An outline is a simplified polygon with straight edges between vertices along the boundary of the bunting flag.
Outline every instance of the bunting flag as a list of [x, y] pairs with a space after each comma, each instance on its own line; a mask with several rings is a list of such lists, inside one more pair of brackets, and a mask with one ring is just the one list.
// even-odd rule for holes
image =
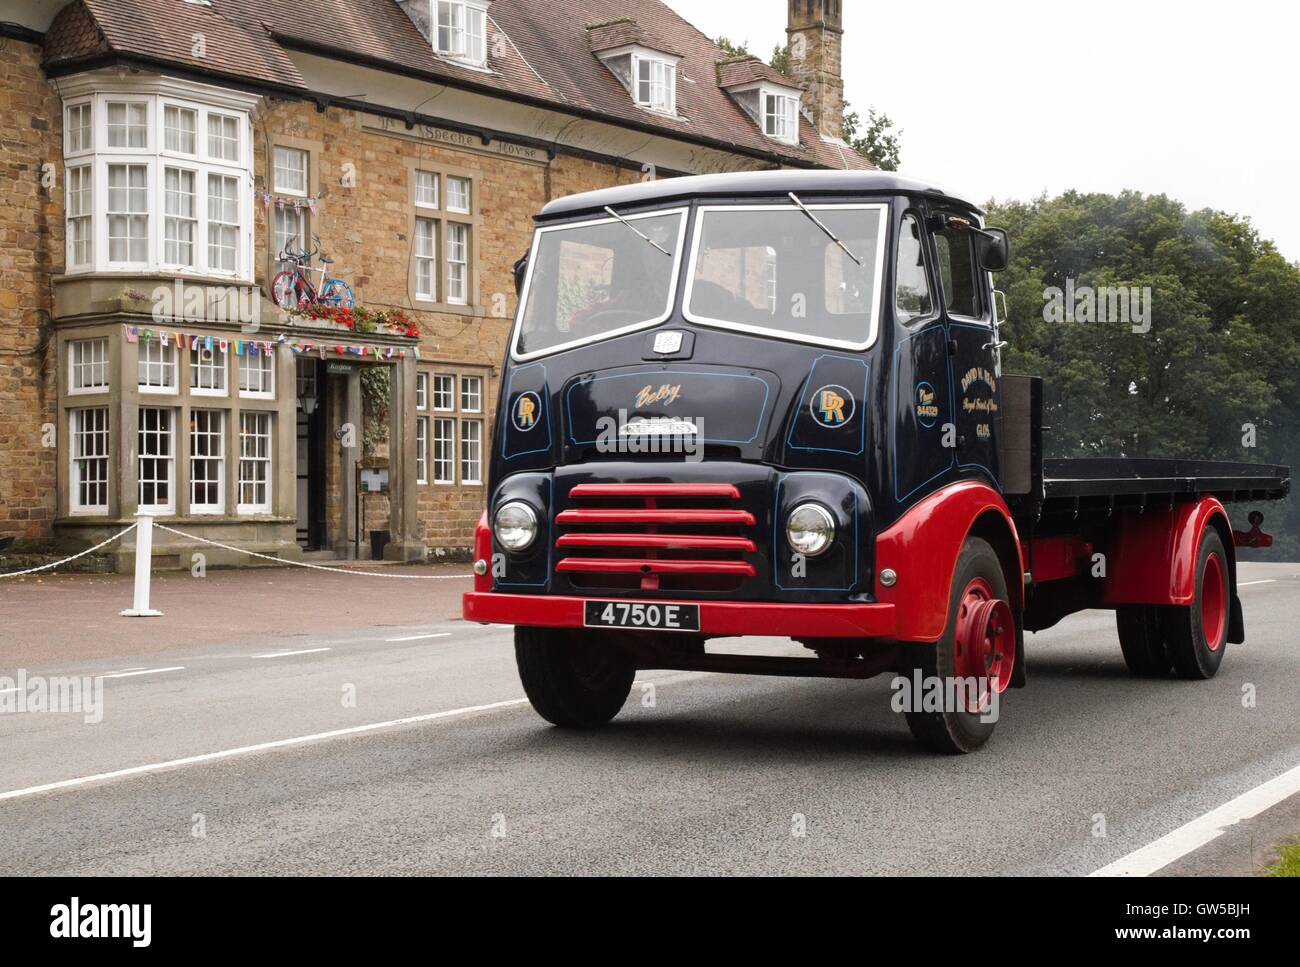
[[[281, 346], [296, 355], [315, 352], [323, 360], [331, 353], [340, 356], [355, 356], [364, 359], [406, 359], [407, 349], [398, 347], [355, 344], [339, 344], [331, 345], [294, 341], [285, 333], [277, 334], [274, 339], [254, 340], [235, 339], [231, 340], [206, 334], [191, 334], [178, 331], [143, 329], [135, 325], [123, 324], [123, 335], [126, 342], [137, 343], [143, 339], [147, 343], [156, 337], [164, 344], [173, 344], [182, 349], [211, 351], [215, 348], [223, 354], [233, 349], [234, 355], [253, 357], [261, 355], [273, 357]], [[415, 359], [420, 359], [419, 347], [410, 347]]]

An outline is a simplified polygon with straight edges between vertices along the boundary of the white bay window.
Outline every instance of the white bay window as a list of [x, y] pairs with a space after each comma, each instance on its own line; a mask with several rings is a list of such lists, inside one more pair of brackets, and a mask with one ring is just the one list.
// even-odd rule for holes
[[250, 95], [171, 78], [122, 78], [102, 72], [89, 72], [65, 81], [64, 143], [67, 268], [70, 273], [123, 271], [176, 272], [251, 280], [254, 212], [250, 112], [257, 100]]

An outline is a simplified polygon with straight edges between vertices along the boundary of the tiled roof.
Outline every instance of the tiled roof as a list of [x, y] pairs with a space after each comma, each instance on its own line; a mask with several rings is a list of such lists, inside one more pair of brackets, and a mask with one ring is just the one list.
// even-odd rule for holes
[[[284, 50], [268, 36], [253, 13], [259, 5], [253, 0], [217, 0], [212, 5], [174, 0], [78, 0], [60, 12], [47, 33], [45, 59], [48, 66], [110, 51], [195, 69], [276, 84], [303, 88], [304, 80]], [[87, 50], [85, 17], [93, 18], [103, 41], [103, 49]]]
[[631, 45], [637, 45], [674, 56], [681, 56], [678, 52], [669, 49], [662, 39], [653, 36], [641, 29], [635, 20], [626, 18], [611, 22], [587, 26], [591, 52], [597, 53]]
[[[842, 143], [823, 138], [806, 118], [801, 119], [801, 145], [784, 145], [766, 138], [750, 118], [719, 85], [718, 64], [728, 57], [713, 41], [658, 0], [495, 0], [489, 10], [489, 71], [477, 70], [439, 56], [395, 0], [212, 0], [211, 5], [172, 0], [77, 0], [57, 16], [46, 35], [46, 66], [67, 68], [80, 61], [110, 52], [303, 91], [307, 84], [286, 51], [305, 48], [323, 56], [364, 60], [374, 65], [517, 99], [717, 146], [779, 158], [783, 163], [858, 168], [872, 166]], [[590, 26], [624, 24], [608, 31], [612, 37], [633, 29], [643, 45], [681, 56], [677, 118], [638, 108], [620, 82], [593, 53]], [[203, 33], [207, 50], [195, 56], [193, 34]]]
[[788, 88], [798, 90], [798, 83], [753, 55], [719, 62], [717, 69], [719, 86], [725, 89], [765, 81]]

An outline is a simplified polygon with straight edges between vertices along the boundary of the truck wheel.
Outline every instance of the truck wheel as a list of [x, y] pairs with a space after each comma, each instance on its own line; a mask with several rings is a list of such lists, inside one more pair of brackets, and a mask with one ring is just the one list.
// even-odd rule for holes
[[1171, 661], [1178, 676], [1185, 679], [1208, 679], [1213, 678], [1222, 662], [1227, 643], [1230, 595], [1228, 558], [1221, 538], [1213, 527], [1206, 527], [1198, 551], [1195, 576], [1196, 593], [1191, 606], [1172, 606], [1164, 608], [1163, 623]]
[[552, 724], [563, 727], [588, 728], [605, 724], [619, 712], [629, 695], [635, 674], [635, 666], [613, 642], [594, 639], [591, 635], [566, 629], [515, 627], [515, 646], [518, 669], [526, 694], [537, 713]]
[[1126, 663], [1133, 674], [1145, 677], [1163, 677], [1168, 675], [1171, 669], [1171, 660], [1166, 646], [1160, 606], [1151, 605], [1126, 605], [1118, 608], [1116, 614], [1117, 628], [1121, 647]]
[[919, 670], [924, 684], [941, 681], [945, 691], [941, 711], [929, 710], [929, 705], [918, 707], [922, 695], [913, 694], [905, 712], [908, 725], [915, 739], [934, 751], [952, 754], [972, 752], [988, 742], [997, 721], [988, 713], [1010, 683], [1016, 652], [1015, 618], [1008, 602], [1008, 591], [998, 555], [987, 541], [974, 536], [965, 541], [954, 572], [946, 629], [938, 642], [930, 644], [902, 644], [907, 659], [903, 672], [913, 683]]

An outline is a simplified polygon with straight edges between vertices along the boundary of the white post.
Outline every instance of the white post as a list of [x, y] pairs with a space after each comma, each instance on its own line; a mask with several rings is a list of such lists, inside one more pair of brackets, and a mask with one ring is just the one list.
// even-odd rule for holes
[[133, 608], [121, 612], [121, 616], [132, 617], [145, 617], [162, 616], [162, 611], [150, 609], [150, 590], [153, 525], [152, 515], [146, 511], [142, 510], [137, 512], [137, 522], [135, 544], [135, 572]]

